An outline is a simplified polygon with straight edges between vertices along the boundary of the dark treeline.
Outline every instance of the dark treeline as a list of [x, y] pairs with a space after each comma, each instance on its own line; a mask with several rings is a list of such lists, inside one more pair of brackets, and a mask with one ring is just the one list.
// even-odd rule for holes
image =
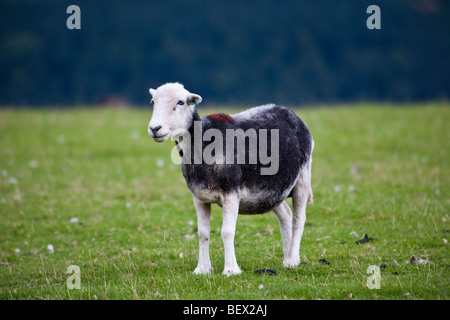
[[[361, 101], [412, 101], [449, 98], [450, 89], [450, 0], [370, 0], [297, 0], [293, 1], [245, 0], [174, 0], [154, 1], [132, 0], [128, 1], [100, 0], [0, 0], [0, 105], [64, 105], [93, 104], [108, 96], [118, 96], [134, 105], [146, 105], [149, 99], [148, 89], [173, 80], [184, 83], [187, 88], [202, 95], [205, 101], [212, 104], [277, 103], [291, 105]], [[81, 10], [81, 30], [70, 30], [66, 28], [67, 6], [77, 4]], [[377, 4], [381, 10], [381, 30], [369, 30], [366, 26], [367, 6]]]

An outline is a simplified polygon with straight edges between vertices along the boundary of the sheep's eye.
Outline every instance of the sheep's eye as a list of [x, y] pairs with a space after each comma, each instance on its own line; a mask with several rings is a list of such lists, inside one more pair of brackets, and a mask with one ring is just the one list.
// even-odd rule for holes
[[154, 104], [154, 100], [153, 99], [149, 102], [152, 104]]
[[184, 101], [180, 100], [177, 102], [177, 105], [184, 105]]

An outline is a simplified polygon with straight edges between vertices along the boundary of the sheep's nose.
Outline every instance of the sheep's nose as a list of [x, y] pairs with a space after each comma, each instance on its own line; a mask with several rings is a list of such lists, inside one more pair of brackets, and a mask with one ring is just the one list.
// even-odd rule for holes
[[153, 134], [156, 134], [161, 128], [160, 124], [159, 126], [153, 127], [154, 128], [150, 127], [150, 131], [151, 130]]

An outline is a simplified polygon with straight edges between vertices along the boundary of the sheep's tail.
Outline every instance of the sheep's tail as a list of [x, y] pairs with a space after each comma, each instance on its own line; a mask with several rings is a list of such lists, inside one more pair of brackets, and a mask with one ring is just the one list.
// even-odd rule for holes
[[307, 203], [313, 203], [313, 194], [311, 186], [309, 190], [309, 194], [308, 198]]
[[[313, 203], [313, 193], [311, 183], [310, 181], [309, 195], [308, 198], [307, 203]], [[309, 161], [309, 172], [311, 175], [311, 170], [312, 154], [314, 147], [314, 141], [312, 138], [311, 149], [311, 155]]]

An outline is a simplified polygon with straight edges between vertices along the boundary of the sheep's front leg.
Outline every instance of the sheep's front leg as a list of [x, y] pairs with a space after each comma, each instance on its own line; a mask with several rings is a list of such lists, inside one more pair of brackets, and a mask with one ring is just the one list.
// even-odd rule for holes
[[240, 268], [237, 263], [234, 246], [234, 241], [236, 226], [237, 219], [239, 208], [239, 197], [236, 192], [222, 196], [223, 218], [223, 223], [221, 233], [224, 245], [225, 257], [225, 263], [223, 273], [225, 275], [232, 275], [239, 274], [242, 272]]
[[195, 197], [194, 198], [194, 204], [197, 212], [198, 222], [199, 249], [199, 257], [198, 264], [196, 268], [193, 273], [196, 274], [209, 274], [212, 270], [209, 252], [210, 225], [210, 213], [211, 205], [208, 203], [204, 203]]

